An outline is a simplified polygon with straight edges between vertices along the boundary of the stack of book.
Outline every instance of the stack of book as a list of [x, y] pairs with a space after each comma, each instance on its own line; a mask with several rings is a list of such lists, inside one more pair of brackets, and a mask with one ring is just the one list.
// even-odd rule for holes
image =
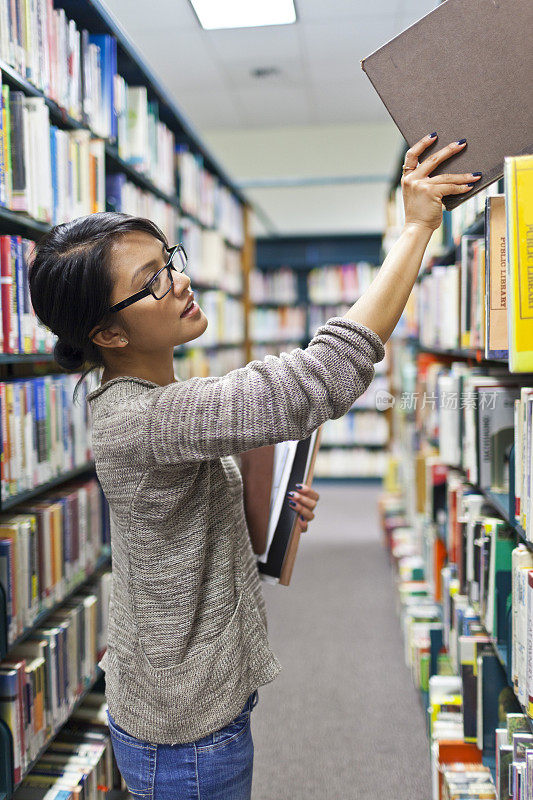
[[73, 403], [73, 390], [82, 373], [48, 375], [0, 381], [1, 459], [1, 500], [6, 499], [32, 489], [64, 473], [90, 464], [92, 457], [89, 409], [83, 398], [99, 383], [93, 371], [80, 386], [80, 402]]
[[[10, 650], [9, 657], [0, 662], [0, 718], [9, 728], [13, 741], [14, 783], [18, 784], [27, 772], [29, 767], [55, 735], [71, 714], [76, 703], [94, 682], [98, 663], [105, 649], [101, 644], [104, 634], [99, 621], [105, 618], [109, 601], [109, 572], [99, 574], [78, 593], [73, 595], [63, 607], [49, 616], [45, 625], [36, 627], [25, 641]], [[52, 765], [48, 752], [42, 754], [45, 764]], [[32, 786], [32, 777], [27, 776], [27, 786]], [[50, 754], [58, 746], [54, 741]]]
[[[369, 262], [363, 260], [338, 264], [327, 262], [320, 266], [303, 267], [299, 262], [292, 268], [285, 264], [274, 269], [268, 264], [252, 273], [250, 277], [251, 296], [255, 305], [250, 316], [251, 337], [254, 342], [254, 358], [264, 358], [268, 353], [277, 354], [281, 349], [289, 351], [306, 345], [319, 327], [333, 317], [344, 315], [368, 287], [376, 274], [377, 268]], [[385, 450], [389, 435], [387, 415], [381, 413], [387, 408], [380, 405], [380, 399], [388, 393], [387, 359], [376, 366], [376, 379], [342, 419], [328, 421], [324, 424], [320, 448], [314, 472], [317, 478], [344, 479], [378, 479], [383, 476], [386, 464]], [[316, 243], [311, 239], [305, 248], [311, 253], [319, 252], [324, 245]], [[327, 244], [335, 252], [335, 242]]]
[[27, 501], [17, 506], [16, 513], [4, 512], [0, 518], [0, 578], [6, 594], [6, 611], [7, 645], [9, 646], [46, 611], [63, 599], [92, 572], [110, 540], [108, 508], [100, 486], [95, 477], [65, 484], [39, 496], [39, 501]]
[[115, 760], [107, 722], [107, 705], [104, 693], [92, 690], [85, 695], [82, 702], [75, 708], [67, 722], [45, 751], [41, 752], [30, 773], [25, 774], [13, 795], [14, 800], [33, 800], [37, 795], [60, 799], [69, 796], [82, 796], [90, 800], [101, 800], [113, 796], [113, 792], [126, 792], [126, 786]]
[[0, 239], [0, 269], [2, 281], [0, 296], [0, 317], [2, 322], [0, 329], [1, 352], [9, 354], [34, 353], [51, 353], [57, 337], [37, 319], [33, 308], [29, 291], [28, 272], [34, 242], [19, 235], [2, 235]]
[[310, 270], [308, 274], [308, 296], [311, 304], [341, 304], [348, 303], [352, 305], [355, 301], [368, 287], [377, 273], [377, 267], [366, 262], [359, 262], [354, 264], [326, 265]]
[[241, 257], [240, 251], [229, 245], [219, 229], [206, 229], [187, 217], [183, 217], [181, 221], [181, 239], [187, 252], [189, 259], [187, 270], [194, 284], [201, 286], [207, 284], [213, 287], [217, 287], [229, 293], [239, 294], [243, 292], [243, 279]]
[[180, 204], [184, 214], [192, 216], [204, 226], [210, 228], [216, 228], [229, 244], [238, 247], [242, 246], [244, 239], [244, 232], [242, 208], [238, 202], [221, 182], [210, 172], [204, 167], [202, 157], [191, 152], [186, 145], [179, 145], [177, 149], [178, 153], [179, 187]]
[[0, 115], [0, 206], [26, 214], [39, 221], [56, 224], [84, 215], [105, 210], [105, 153], [103, 140], [92, 138], [89, 129], [65, 131], [50, 124], [49, 109], [43, 97], [27, 97], [23, 92], [12, 90], [4, 83], [0, 72], [2, 111]]
[[254, 342], [266, 341], [271, 342], [293, 342], [293, 348], [302, 340], [306, 319], [306, 310], [302, 307], [292, 307], [288, 305], [283, 305], [278, 308], [262, 307], [255, 307], [250, 314], [250, 334]]
[[123, 173], [107, 174], [105, 181], [106, 193], [106, 210], [122, 212], [150, 219], [157, 224], [166, 236], [169, 242], [175, 242], [180, 240], [180, 214], [176, 206], [172, 205], [154, 194], [137, 186]]
[[291, 305], [298, 302], [298, 282], [297, 273], [292, 269], [288, 267], [281, 267], [272, 271], [257, 269], [251, 270], [249, 277], [249, 285], [250, 299], [253, 304], [264, 304], [268, 303], [284, 305], [283, 304]]
[[[386, 493], [381, 503], [384, 537], [394, 570], [406, 658], [428, 716], [433, 774], [433, 800], [451, 796], [495, 797], [522, 800], [533, 797], [533, 593], [533, 539], [531, 505], [533, 387], [524, 372], [531, 367], [526, 220], [533, 201], [533, 187], [529, 178], [531, 156], [506, 157], [503, 193], [490, 186], [451, 212], [452, 247], [439, 260], [429, 254], [402, 329], [392, 343], [392, 453], [387, 470]], [[474, 231], [461, 228], [475, 219]]]

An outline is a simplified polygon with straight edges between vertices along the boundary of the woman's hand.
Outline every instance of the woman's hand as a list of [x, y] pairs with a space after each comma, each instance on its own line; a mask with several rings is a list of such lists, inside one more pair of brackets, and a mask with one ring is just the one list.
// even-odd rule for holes
[[429, 173], [445, 160], [464, 149], [466, 142], [454, 142], [431, 155], [419, 165], [418, 157], [435, 141], [435, 137], [426, 136], [407, 151], [403, 166], [411, 168], [404, 172], [401, 182], [404, 204], [406, 224], [414, 223], [434, 232], [442, 223], [442, 197], [445, 195], [466, 193], [482, 175], [479, 173], [443, 174], [429, 178]]
[[312, 520], [315, 516], [313, 512], [320, 495], [310, 486], [303, 484], [296, 484], [296, 490], [287, 493], [289, 503], [294, 510], [299, 514], [302, 532], [306, 531], [308, 522]]

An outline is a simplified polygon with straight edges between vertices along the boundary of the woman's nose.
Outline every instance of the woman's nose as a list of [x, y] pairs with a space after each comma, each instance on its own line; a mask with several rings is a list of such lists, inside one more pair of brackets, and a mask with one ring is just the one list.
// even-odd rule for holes
[[190, 290], [191, 282], [190, 276], [179, 276], [178, 279], [175, 275], [173, 279], [174, 289], [174, 294], [179, 298], [186, 290]]

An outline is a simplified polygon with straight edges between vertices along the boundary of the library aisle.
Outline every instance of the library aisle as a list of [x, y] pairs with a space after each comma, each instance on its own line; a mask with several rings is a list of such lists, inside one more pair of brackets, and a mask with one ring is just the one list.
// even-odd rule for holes
[[373, 486], [316, 483], [318, 502], [315, 517], [302, 537], [290, 587], [264, 585], [271, 645], [284, 668], [274, 682], [259, 688], [259, 702], [251, 716], [255, 749], [252, 799], [257, 800], [357, 800], [364, 798], [393, 798], [397, 800], [428, 800], [431, 796], [429, 758], [423, 711], [404, 660], [402, 638], [394, 604], [393, 583], [387, 553], [382, 544], [376, 507], [380, 489]]

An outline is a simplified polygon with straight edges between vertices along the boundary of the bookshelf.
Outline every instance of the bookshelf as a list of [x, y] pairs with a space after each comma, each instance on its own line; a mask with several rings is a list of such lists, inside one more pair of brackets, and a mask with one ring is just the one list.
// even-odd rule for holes
[[[473, 743], [479, 759], [492, 773], [498, 797], [522, 797], [515, 785], [524, 779], [519, 761], [509, 762], [515, 793], [505, 794], [501, 757], [518, 718], [523, 736], [533, 735], [533, 708], [527, 701], [531, 681], [527, 672], [530, 656], [521, 633], [531, 636], [532, 612], [526, 579], [533, 566], [533, 539], [531, 534], [529, 470], [532, 428], [522, 425], [532, 374], [510, 371], [508, 356], [488, 348], [496, 307], [490, 302], [491, 248], [508, 263], [506, 281], [519, 267], [504, 245], [509, 232], [509, 207], [506, 228], [487, 227], [491, 209], [509, 190], [502, 178], [450, 212], [444, 211], [443, 224], [431, 239], [410, 301], [391, 341], [391, 389], [394, 399], [391, 417], [391, 453], [380, 504], [384, 541], [388, 550], [398, 594], [397, 608], [405, 637], [406, 659], [426, 715], [433, 774], [446, 772], [446, 738], [457, 743], [453, 761], [467, 763], [478, 760], [468, 748]], [[387, 253], [401, 229], [401, 162], [389, 196], [383, 252]], [[477, 692], [473, 698], [467, 670], [471, 651]], [[523, 596], [517, 593], [522, 580], [526, 580]], [[507, 311], [513, 313], [506, 285]], [[482, 677], [487, 664], [492, 681]], [[472, 737], [472, 712], [478, 739]], [[506, 449], [498, 448], [504, 434]], [[529, 203], [524, 194], [516, 203]], [[515, 720], [505, 714], [522, 714]], [[523, 746], [532, 749], [533, 740]]]
[[[263, 358], [265, 354], [307, 346], [317, 328], [331, 317], [345, 314], [374, 277], [381, 241], [379, 236], [356, 236], [286, 237], [257, 239], [257, 268], [252, 275], [250, 293], [253, 310], [249, 316], [252, 324], [253, 358]], [[340, 420], [329, 420], [324, 426], [321, 444], [315, 467], [315, 479], [325, 481], [341, 481], [371, 482], [381, 480], [384, 468], [385, 450], [388, 440], [388, 415], [376, 409], [376, 391], [388, 388], [386, 361], [376, 366], [376, 379], [368, 390]]]
[[[83, 4], [67, 2], [56, 4], [81, 32], [85, 27], [91, 34], [108, 35], [116, 42], [116, 72], [132, 87], [141, 86], [146, 88], [148, 102], [157, 105], [158, 120], [172, 135], [179, 153], [175, 193], [162, 190], [151, 176], [142, 171], [119, 154], [123, 148], [116, 135], [106, 138], [91, 128], [84, 111], [76, 118], [37, 85], [21, 75], [14, 66], [5, 61], [5, 52], [0, 51], [0, 71], [2, 83], [28, 97], [41, 99], [48, 109], [50, 124], [63, 131], [88, 131], [92, 140], [103, 139], [106, 178], [120, 176], [148, 196], [155, 198], [175, 213], [173, 232], [163, 225], [154, 213], [145, 213], [161, 225], [169, 237], [184, 240], [190, 253], [191, 277], [201, 305], [205, 292], [220, 292], [220, 308], [227, 297], [229, 305], [226, 314], [227, 320], [233, 320], [236, 302], [243, 309], [238, 312], [241, 323], [240, 336], [232, 336], [228, 346], [236, 352], [206, 355], [201, 365], [201, 375], [210, 369], [208, 361], [212, 362], [215, 375], [244, 364], [251, 346], [246, 340], [246, 281], [238, 288], [225, 287], [227, 259], [220, 266], [214, 280], [206, 280], [203, 273], [202, 252], [202, 236], [217, 233], [215, 219], [191, 195], [191, 178], [201, 182], [207, 176], [228, 197], [220, 206], [225, 208], [233, 202], [240, 209], [232, 217], [242, 214], [241, 232], [219, 231], [225, 251], [233, 254], [233, 271], [244, 277], [246, 272], [245, 253], [253, 258], [253, 249], [248, 220], [244, 220], [248, 212], [245, 200], [204, 145], [191, 125], [141, 59], [133, 44], [110, 13], [98, 2]], [[25, 213], [2, 206], [0, 201], [0, 234], [19, 234], [35, 240], [50, 227], [50, 221], [35, 218]], [[190, 348], [209, 347], [213, 350], [215, 341], [176, 347], [176, 370], [191, 374], [192, 368], [181, 363], [189, 358]], [[109, 193], [108, 185], [105, 205], [108, 211], [118, 207]], [[120, 210], [143, 214], [138, 208], [121, 206]], [[224, 348], [224, 335], [219, 340]]]
[[[53, 225], [94, 211], [119, 210], [155, 219], [171, 242], [182, 241], [187, 249], [192, 286], [211, 323], [202, 340], [175, 348], [175, 371], [181, 378], [222, 374], [251, 360], [249, 282], [255, 255], [247, 202], [157, 78], [145, 64], [135, 46], [108, 10], [97, 0], [55, 0], [53, 6], [40, 0], [28, 8], [28, 25], [36, 35], [40, 15], [53, 14], [47, 22], [58, 35], [54, 56], [48, 35], [21, 41], [21, 29], [11, 25], [11, 15], [26, 8], [25, 0], [0, 0], [0, 77], [4, 114], [15, 98], [23, 109], [38, 109], [40, 127], [27, 127], [32, 136], [51, 145], [38, 154], [50, 167], [51, 181], [47, 184], [33, 166], [31, 144], [38, 139], [25, 139], [25, 182], [22, 191], [16, 175], [9, 138], [16, 119], [0, 115], [0, 237], [35, 241]], [[53, 429], [51, 408], [75, 430], [89, 431], [88, 420], [75, 415], [70, 406], [59, 409], [61, 379], [66, 379], [71, 402], [72, 390], [81, 373], [65, 376], [52, 357], [55, 337], [41, 326], [25, 303], [13, 271], [10, 291], [17, 302], [2, 309], [19, 334], [15, 346], [0, 349], [0, 387], [14, 384], [16, 380], [42, 381], [48, 408], [38, 455], [39, 467], [44, 452], [56, 460], [49, 471], [32, 466], [21, 420], [12, 425], [4, 387], [0, 389], [0, 406], [6, 419], [2, 439], [2, 491], [0, 509], [4, 525], [21, 512], [48, 526], [46, 540], [54, 559], [65, 558], [51, 591], [32, 597], [31, 608], [16, 609], [25, 619], [15, 618], [13, 599], [18, 589], [0, 578], [0, 651], [3, 661], [16, 660], [21, 650], [45, 626], [59, 625], [58, 616], [88, 593], [97, 594], [101, 618], [108, 600], [111, 559], [109, 507], [101, 493], [100, 544], [97, 553], [90, 529], [82, 551], [81, 530], [52, 528], [51, 518], [75, 498], [91, 495], [86, 507], [95, 512], [94, 486], [101, 492], [94, 470], [90, 441], [62, 461], [53, 446], [61, 444], [59, 426]], [[94, 663], [83, 679], [83, 687], [48, 732], [47, 738], [30, 758], [31, 744], [19, 752], [17, 730], [0, 718], [0, 800], [8, 800], [91, 690], [103, 692], [103, 673]], [[74, 174], [71, 199], [72, 211], [61, 202], [59, 186], [68, 166]], [[103, 656], [103, 628], [97, 627], [99, 650], [92, 654], [96, 662]], [[108, 796], [121, 800], [128, 795], [111, 787]], [[24, 527], [24, 545], [30, 553], [30, 531]], [[21, 770], [18, 781], [14, 779], [17, 759]], [[35, 516], [36, 503], [48, 507]], [[0, 536], [0, 569], [4, 564]], [[136, 112], [142, 123], [131, 122]], [[33, 446], [39, 445], [35, 428]], [[25, 456], [18, 455], [25, 441]], [[40, 546], [45, 541], [39, 526]]]

